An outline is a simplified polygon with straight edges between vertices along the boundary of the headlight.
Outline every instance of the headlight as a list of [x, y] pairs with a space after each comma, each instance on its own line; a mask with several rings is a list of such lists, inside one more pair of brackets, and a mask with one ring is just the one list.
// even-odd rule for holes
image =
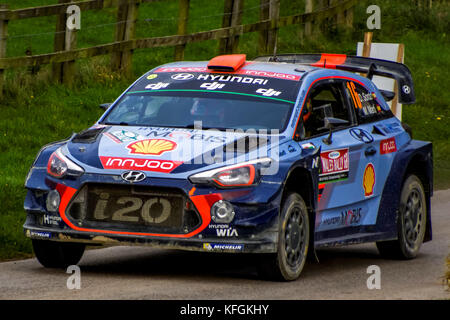
[[79, 176], [83, 174], [84, 170], [66, 157], [63, 154], [60, 146], [50, 157], [47, 166], [47, 173], [52, 176], [58, 178], [62, 178], [68, 175], [75, 176]]
[[200, 184], [209, 183], [213, 183], [220, 187], [241, 187], [253, 185], [259, 182], [259, 179], [261, 168], [270, 165], [272, 160], [269, 158], [264, 158], [239, 164], [211, 170], [192, 175], [189, 178], [192, 183]]

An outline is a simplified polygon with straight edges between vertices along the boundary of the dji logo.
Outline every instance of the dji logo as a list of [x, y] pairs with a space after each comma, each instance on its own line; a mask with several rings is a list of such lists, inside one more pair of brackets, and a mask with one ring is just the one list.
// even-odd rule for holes
[[165, 88], [170, 85], [168, 84], [170, 83], [165, 83], [159, 82], [155, 84], [150, 84], [145, 87], [145, 89], [156, 90], [160, 89]]
[[224, 84], [219, 84], [218, 82], [215, 82], [211, 83], [203, 83], [200, 87], [200, 88], [204, 88], [208, 90], [214, 90], [223, 88], [226, 85]]
[[263, 95], [263, 96], [267, 96], [269, 97], [273, 96], [277, 96], [281, 94], [281, 92], [275, 90], [270, 88], [271, 89], [265, 89], [261, 88], [257, 90], [256, 89], [256, 93], [259, 93]]

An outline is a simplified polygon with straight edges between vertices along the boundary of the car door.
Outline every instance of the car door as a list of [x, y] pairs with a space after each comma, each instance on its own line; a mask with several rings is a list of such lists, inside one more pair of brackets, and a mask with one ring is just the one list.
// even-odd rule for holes
[[[370, 216], [371, 206], [371, 199], [376, 197], [377, 152], [372, 134], [363, 127], [358, 126], [355, 110], [344, 79], [326, 79], [315, 83], [308, 92], [302, 117], [303, 131], [303, 140], [300, 144], [311, 143], [321, 148], [321, 168], [319, 178], [319, 196], [318, 209], [316, 213], [316, 237], [320, 238], [339, 237], [358, 232], [366, 223], [365, 219]], [[333, 122], [327, 128], [327, 122]]]
[[[358, 125], [350, 130], [353, 138], [364, 142], [362, 156], [366, 159], [360, 163], [364, 166], [364, 171], [361, 171], [361, 179], [368, 208], [367, 212], [364, 218], [364, 225], [367, 231], [371, 232], [370, 227], [376, 225], [379, 205], [382, 193], [396, 153], [398, 148], [404, 144], [408, 139], [403, 130], [400, 122], [396, 120], [389, 108], [379, 96], [379, 98], [364, 85], [355, 81], [345, 81], [345, 90], [350, 97], [350, 103], [353, 107], [357, 118]], [[373, 169], [373, 175], [370, 173]]]

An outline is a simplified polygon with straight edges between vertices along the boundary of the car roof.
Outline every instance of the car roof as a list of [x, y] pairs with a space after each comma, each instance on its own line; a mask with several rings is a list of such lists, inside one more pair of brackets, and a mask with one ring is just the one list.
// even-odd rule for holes
[[[272, 73], [286, 74], [288, 75], [299, 76], [303, 81], [308, 80], [314, 80], [326, 76], [346, 77], [356, 80], [368, 87], [372, 87], [372, 82], [368, 79], [352, 72], [334, 69], [323, 68], [319, 67], [283, 62], [275, 62], [255, 61], [249, 60], [238, 70], [248, 70]], [[180, 61], [178, 62], [173, 62], [161, 65], [149, 71], [149, 73], [161, 68], [171, 68], [175, 72], [193, 72], [198, 69], [189, 69], [192, 68], [204, 68], [206, 73], [209, 61]], [[224, 71], [210, 70], [213, 72], [221, 73]]]

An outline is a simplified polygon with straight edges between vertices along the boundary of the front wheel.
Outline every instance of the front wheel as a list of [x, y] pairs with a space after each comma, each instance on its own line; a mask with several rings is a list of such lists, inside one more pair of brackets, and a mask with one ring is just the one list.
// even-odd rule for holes
[[416, 257], [420, 248], [424, 238], [427, 220], [427, 210], [425, 192], [422, 184], [419, 178], [414, 175], [410, 175], [404, 182], [401, 194], [397, 227], [398, 239], [393, 241], [385, 241], [376, 243], [378, 249], [381, 255], [388, 258], [401, 259], [411, 259]]
[[46, 240], [42, 240], [32, 239], [33, 249], [37, 259], [44, 267], [49, 268], [65, 268], [71, 265], [75, 265], [79, 262], [83, 255], [85, 248], [85, 244], [73, 243], [67, 243], [57, 242]]
[[284, 199], [281, 210], [277, 253], [263, 255], [259, 265], [260, 273], [266, 278], [277, 280], [288, 281], [296, 280], [300, 275], [306, 261], [308, 250], [310, 235], [310, 228], [308, 212], [305, 202], [299, 194], [295, 193], [291, 193]]

